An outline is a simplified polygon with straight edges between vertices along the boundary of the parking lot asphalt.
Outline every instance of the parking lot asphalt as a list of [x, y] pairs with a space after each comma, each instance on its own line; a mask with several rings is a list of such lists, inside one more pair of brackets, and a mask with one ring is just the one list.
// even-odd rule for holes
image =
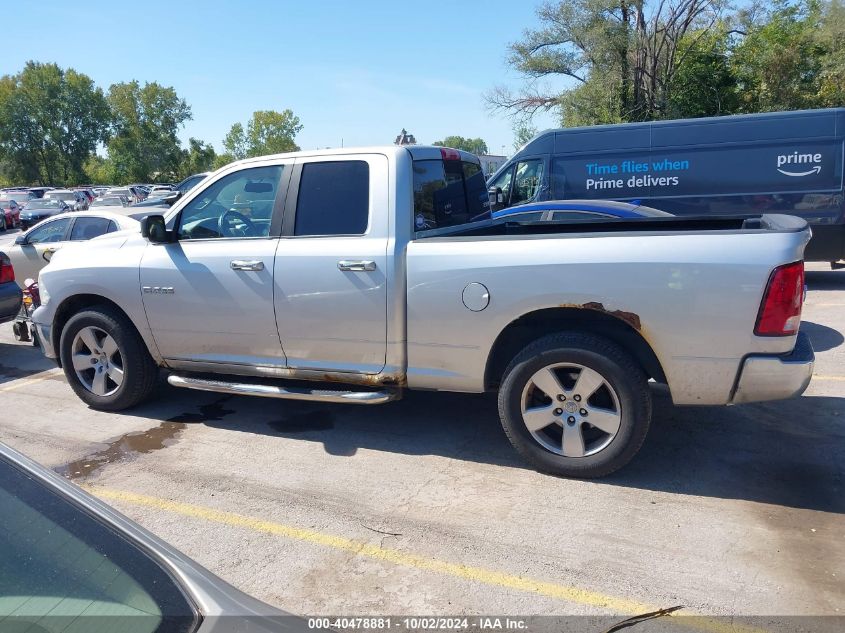
[[816, 374], [805, 396], [788, 401], [730, 407], [672, 407], [666, 393], [656, 388], [653, 426], [640, 454], [629, 466], [609, 478], [593, 481], [565, 480], [535, 473], [521, 462], [502, 434], [493, 397], [413, 392], [400, 402], [372, 408], [223, 396], [175, 389], [162, 382], [152, 403], [118, 415], [86, 409], [39, 350], [13, 340], [10, 323], [0, 327], [0, 440], [85, 486], [240, 589], [297, 614], [608, 614], [684, 604], [685, 612], [718, 615], [845, 614], [845, 338], [845, 272], [808, 264], [808, 295], [802, 328], [811, 335], [817, 354]]

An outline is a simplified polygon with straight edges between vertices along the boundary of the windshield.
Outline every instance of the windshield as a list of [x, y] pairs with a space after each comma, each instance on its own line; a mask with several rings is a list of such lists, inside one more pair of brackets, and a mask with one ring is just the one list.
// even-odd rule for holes
[[30, 194], [27, 192], [4, 192], [0, 194], [0, 202], [8, 202], [13, 200], [21, 204], [25, 202], [30, 198]]
[[61, 205], [59, 200], [41, 199], [36, 199], [26, 203], [25, 207], [27, 211], [42, 210], [52, 210], [59, 209]]
[[45, 194], [45, 198], [52, 199], [59, 199], [65, 201], [75, 201], [77, 196], [73, 192], [67, 191], [69, 192], [49, 192]]
[[96, 199], [91, 203], [90, 207], [116, 206], [124, 206], [121, 198], [115, 197], [108, 197], [106, 198], [100, 198]]

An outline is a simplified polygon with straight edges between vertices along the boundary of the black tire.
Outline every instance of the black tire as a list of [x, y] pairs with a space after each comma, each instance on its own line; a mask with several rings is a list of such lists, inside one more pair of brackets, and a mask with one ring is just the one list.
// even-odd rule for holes
[[[501, 423], [508, 438], [517, 451], [537, 470], [564, 477], [592, 478], [606, 476], [627, 464], [638, 452], [647, 434], [651, 417], [651, 396], [647, 378], [639, 364], [624, 350], [609, 340], [593, 335], [577, 333], [561, 333], [544, 337], [529, 345], [513, 359], [505, 371], [498, 398]], [[523, 398], [530, 380], [541, 369], [563, 363], [572, 363], [597, 371], [615, 393], [618, 403], [620, 420], [618, 430], [606, 446], [595, 453], [581, 457], [570, 457], [552, 452], [541, 444], [527, 427], [522, 414]], [[548, 427], [555, 433], [555, 425]], [[594, 430], [587, 424], [588, 431]], [[561, 430], [565, 423], [561, 420]]]
[[[139, 334], [131, 322], [119, 311], [109, 306], [103, 305], [89, 308], [71, 317], [62, 330], [59, 347], [63, 370], [68, 382], [78, 397], [92, 408], [105, 411], [118, 411], [130, 408], [139, 404], [149, 397], [155, 387], [158, 376], [158, 369]], [[103, 396], [98, 395], [89, 390], [81, 381], [73, 367], [72, 346], [76, 335], [84, 328], [90, 326], [97, 328], [111, 336], [117, 345], [121, 359], [124, 376], [121, 384], [114, 392]]]
[[0, 213], [0, 224], [0, 232], [5, 232], [7, 229], [6, 223], [5, 216], [4, 214]]

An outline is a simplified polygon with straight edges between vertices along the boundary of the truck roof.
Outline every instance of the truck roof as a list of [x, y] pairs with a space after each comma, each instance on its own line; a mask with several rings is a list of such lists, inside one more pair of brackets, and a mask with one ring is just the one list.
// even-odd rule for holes
[[402, 152], [409, 152], [414, 160], [430, 160], [443, 158], [442, 150], [448, 150], [459, 153], [460, 160], [480, 164], [480, 160], [476, 155], [457, 149], [428, 145], [411, 145], [399, 146], [392, 144], [388, 145], [352, 147], [307, 150], [255, 157], [243, 159], [229, 165], [240, 165], [277, 158], [289, 158], [343, 155], [361, 153], [382, 153], [388, 155], [396, 155]]

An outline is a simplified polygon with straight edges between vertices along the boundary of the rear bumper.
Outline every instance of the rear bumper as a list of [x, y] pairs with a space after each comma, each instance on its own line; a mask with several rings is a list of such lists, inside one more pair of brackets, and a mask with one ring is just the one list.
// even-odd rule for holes
[[18, 314], [21, 306], [22, 294], [21, 290], [16, 282], [0, 283], [0, 324], [14, 319]]
[[745, 359], [742, 366], [732, 400], [733, 404], [785, 399], [801, 395], [807, 387], [811, 379], [814, 366], [814, 352], [808, 335], [799, 332], [793, 351], [786, 355], [778, 356], [750, 356]]

